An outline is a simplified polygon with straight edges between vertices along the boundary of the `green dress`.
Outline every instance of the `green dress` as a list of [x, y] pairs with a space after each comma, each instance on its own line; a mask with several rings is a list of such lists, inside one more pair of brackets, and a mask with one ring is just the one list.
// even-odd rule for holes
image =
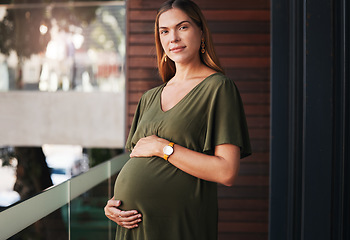
[[[159, 157], [148, 157], [146, 158], [131, 158], [122, 169], [115, 182], [115, 198], [122, 201], [121, 210], [138, 210], [142, 215], [142, 221], [137, 228], [129, 230], [117, 225], [116, 240], [217, 240], [217, 224], [218, 218], [217, 195], [217, 183], [206, 181], [187, 174], [170, 163]], [[139, 102], [125, 148], [131, 151], [140, 138], [152, 135], [156, 135], [192, 150], [210, 155], [214, 153], [215, 146], [220, 144], [229, 143], [239, 146], [241, 150], [241, 157], [245, 157], [251, 153], [247, 126], [241, 99], [238, 90], [232, 81], [220, 73], [215, 73], [203, 80], [188, 93], [184, 98], [168, 111], [162, 111], [160, 99], [165, 83], [146, 92]]]

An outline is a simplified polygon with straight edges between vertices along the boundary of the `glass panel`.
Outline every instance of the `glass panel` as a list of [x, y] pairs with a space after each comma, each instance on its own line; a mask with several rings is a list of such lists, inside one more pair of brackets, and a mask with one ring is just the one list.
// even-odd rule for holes
[[49, 4], [38, 3], [22, 4], [0, 5], [0, 54], [0, 91], [18, 90], [63, 91], [71, 90], [87, 92], [95, 91], [118, 92], [124, 91], [125, 79], [124, 73], [125, 53], [125, 6], [124, 1], [107, 1], [106, 3], [100, 2], [94, 3], [90, 2]]
[[48, 190], [1, 212], [0, 226], [7, 226], [0, 231], [0, 239], [6, 239], [16, 233], [11, 239], [67, 239], [68, 233], [67, 227], [68, 219], [68, 215], [67, 208], [60, 208], [64, 206], [69, 198], [69, 183], [67, 182]]
[[115, 235], [114, 231], [115, 231], [113, 224], [109, 220], [104, 214], [103, 208], [110, 197], [113, 187], [116, 176], [112, 176], [111, 178], [105, 181], [81, 195], [71, 201], [71, 240], [78, 240], [82, 239], [86, 240], [105, 239], [114, 239]]
[[25, 240], [31, 239], [54, 240], [69, 240], [68, 221], [69, 223], [68, 214], [68, 205], [66, 205], [61, 208], [57, 210], [45, 217], [26, 228], [8, 239], [11, 240]]
[[[127, 154], [125, 154], [93, 168], [90, 172], [54, 187], [3, 212], [0, 220], [4, 226], [7, 218], [10, 223], [16, 221], [17, 225], [11, 225], [8, 230], [0, 233], [2, 239], [14, 233], [41, 217], [60, 206], [65, 205], [25, 229], [20, 231], [9, 239], [59, 239], [72, 239], [114, 239], [115, 235], [115, 224], [110, 221], [105, 217], [103, 209], [107, 201], [113, 196], [114, 183], [118, 173], [115, 174], [103, 181], [99, 180], [108, 176], [111, 171], [111, 167], [121, 168], [127, 158]], [[96, 181], [101, 183], [89, 189]], [[64, 205], [70, 198], [74, 198], [69, 204]]]

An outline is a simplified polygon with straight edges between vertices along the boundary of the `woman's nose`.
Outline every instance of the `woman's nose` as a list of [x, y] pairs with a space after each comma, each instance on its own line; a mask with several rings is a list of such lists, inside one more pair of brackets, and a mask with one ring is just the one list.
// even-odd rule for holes
[[180, 41], [180, 38], [177, 32], [176, 31], [172, 31], [171, 36], [171, 41], [172, 43]]

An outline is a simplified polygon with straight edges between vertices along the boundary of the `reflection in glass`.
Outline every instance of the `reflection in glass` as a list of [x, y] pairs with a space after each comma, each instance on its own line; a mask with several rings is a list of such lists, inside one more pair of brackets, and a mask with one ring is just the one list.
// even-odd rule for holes
[[0, 91], [18, 90], [63, 91], [73, 90], [86, 92], [95, 91], [120, 92], [124, 90], [124, 75], [123, 71], [125, 59], [125, 7], [124, 2], [116, 1], [109, 1], [104, 5], [100, 3], [94, 6], [91, 2], [51, 4], [32, 3], [30, 4], [0, 5]]

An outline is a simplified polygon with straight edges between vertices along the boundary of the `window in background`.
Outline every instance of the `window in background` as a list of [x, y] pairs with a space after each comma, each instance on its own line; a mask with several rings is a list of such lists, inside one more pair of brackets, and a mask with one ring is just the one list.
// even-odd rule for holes
[[48, 4], [40, 3], [0, 5], [0, 91], [23, 90], [36, 90], [53, 92], [58, 91], [70, 91], [70, 90], [87, 92], [94, 91], [117, 92], [124, 91], [125, 79], [124, 75], [125, 53], [125, 1], [87, 2], [69, 2], [65, 3], [56, 3]]

